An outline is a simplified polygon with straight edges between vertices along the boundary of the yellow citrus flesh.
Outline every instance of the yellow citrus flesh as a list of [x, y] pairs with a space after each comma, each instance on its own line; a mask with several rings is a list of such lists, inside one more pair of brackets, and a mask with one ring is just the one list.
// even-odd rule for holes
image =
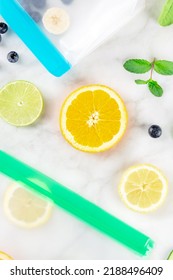
[[62, 107], [60, 117], [60, 125], [62, 133], [67, 141], [75, 148], [87, 152], [99, 152], [104, 151], [110, 148], [118, 142], [122, 137], [126, 129], [127, 123], [127, 112], [124, 104], [122, 100], [118, 94], [112, 89], [106, 86], [100, 85], [90, 85], [78, 89], [70, 94], [65, 101]]
[[0, 260], [11, 260], [14, 259], [7, 254], [1, 251], [0, 252]]
[[154, 210], [158, 208], [164, 201], [167, 194], [168, 185], [167, 180], [160, 170], [154, 166], [147, 164], [142, 164], [140, 165], [134, 166], [128, 169], [124, 174], [120, 183], [119, 188], [119, 192], [122, 199], [125, 204], [130, 208], [135, 211], [146, 213]]
[[4, 199], [4, 210], [8, 218], [14, 223], [19, 226], [27, 228], [32, 228], [37, 227], [47, 222], [52, 212], [52, 205], [50, 202], [39, 197], [32, 192], [27, 190], [16, 183], [14, 183], [7, 188]]
[[31, 124], [35, 122], [39, 117], [43, 109], [43, 101], [42, 96], [39, 90], [32, 83], [25, 81], [15, 81], [10, 83], [9, 83], [3, 87], [0, 91], [0, 117], [10, 124], [16, 126], [26, 126]]

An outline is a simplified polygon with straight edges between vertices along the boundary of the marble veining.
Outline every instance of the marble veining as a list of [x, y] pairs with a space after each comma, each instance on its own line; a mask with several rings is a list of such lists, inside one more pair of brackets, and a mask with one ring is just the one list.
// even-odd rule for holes
[[[25, 128], [12, 127], [0, 119], [0, 148], [8, 152], [48, 175], [112, 213], [148, 235], [155, 240], [156, 245], [151, 255], [146, 259], [165, 259], [173, 246], [171, 227], [173, 220], [173, 118], [172, 110], [173, 104], [173, 77], [167, 77], [153, 74], [164, 89], [164, 95], [160, 98], [156, 98], [149, 93], [145, 86], [137, 86], [134, 82], [136, 76], [125, 71], [122, 65], [125, 60], [132, 57], [139, 58], [153, 59], [153, 58], [173, 60], [172, 46], [173, 42], [173, 26], [165, 28], [159, 26], [156, 20], [159, 12], [161, 1], [148, 1], [146, 8], [110, 40], [76, 66], [67, 74], [60, 78], [53, 77], [46, 71], [12, 31], [5, 35], [0, 46], [0, 87], [13, 80], [20, 79], [31, 81], [42, 91], [45, 102], [44, 114], [35, 125]], [[59, 208], [55, 208], [52, 217], [46, 225], [38, 229], [26, 230], [16, 227], [7, 220], [3, 212], [3, 196], [5, 189], [11, 181], [0, 174], [0, 250], [6, 251], [17, 259], [140, 259], [140, 257], [103, 235], [72, 217]], [[105, 84], [117, 90], [124, 100], [127, 107], [129, 118], [128, 130], [122, 141], [114, 148], [104, 153], [92, 155], [75, 150], [65, 141], [60, 132], [58, 121], [60, 108], [66, 96], [77, 87], [93, 83]], [[164, 205], [155, 212], [145, 215], [133, 212], [125, 207], [118, 196], [117, 185], [124, 169], [136, 163], [151, 163], [163, 170], [169, 181], [169, 194]], [[156, 139], [149, 138], [148, 127], [153, 124], [159, 124], [163, 130], [162, 138]], [[16, 64], [10, 64], [5, 57], [10, 50], [16, 50], [20, 56], [20, 61]], [[147, 74], [141, 77], [148, 77]]]

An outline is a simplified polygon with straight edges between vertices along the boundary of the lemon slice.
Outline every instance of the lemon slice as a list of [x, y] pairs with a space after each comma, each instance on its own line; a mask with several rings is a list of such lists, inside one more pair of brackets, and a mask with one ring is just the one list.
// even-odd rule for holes
[[10, 83], [9, 83], [3, 87], [0, 91], [0, 117], [12, 125], [17, 126], [26, 126], [31, 124], [35, 122], [39, 117], [42, 111], [43, 107], [43, 100], [40, 92], [32, 83], [25, 81], [15, 81]]
[[69, 16], [66, 11], [62, 9], [57, 7], [53, 7], [53, 8], [48, 9], [45, 13], [42, 20], [43, 22], [43, 24], [47, 31], [48, 31], [51, 33], [56, 35], [64, 33], [68, 28], [70, 24], [70, 21]]
[[104, 151], [110, 148], [119, 142], [124, 134], [126, 129], [127, 123], [127, 112], [124, 103], [118, 94], [112, 89], [106, 86], [102, 85], [89, 85], [78, 89], [70, 94], [65, 101], [62, 107], [60, 117], [60, 125], [62, 133], [65, 138], [71, 145], [77, 149], [87, 152], [99, 152]]
[[128, 169], [124, 174], [120, 183], [119, 188], [119, 192], [122, 199], [125, 204], [130, 208], [135, 211], [146, 213], [154, 210], [158, 208], [164, 201], [167, 194], [168, 185], [167, 180], [160, 170], [154, 166], [147, 164], [142, 164], [140, 165], [134, 166]]
[[1, 251], [0, 252], [0, 260], [13, 260], [13, 258], [7, 254]]
[[14, 223], [19, 226], [26, 228], [32, 228], [37, 227], [47, 222], [51, 215], [52, 211], [52, 206], [51, 202], [49, 202], [39, 197], [32, 192], [27, 190], [16, 183], [14, 183], [8, 187], [4, 198], [4, 210], [8, 218]]

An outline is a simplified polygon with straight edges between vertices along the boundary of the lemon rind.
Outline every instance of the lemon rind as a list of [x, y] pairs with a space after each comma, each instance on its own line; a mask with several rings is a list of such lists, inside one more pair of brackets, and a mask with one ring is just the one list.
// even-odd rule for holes
[[[143, 214], [147, 213], [152, 212], [158, 209], [164, 202], [166, 198], [168, 191], [168, 181], [166, 177], [161, 171], [160, 169], [151, 164], [140, 164], [131, 167], [126, 170], [119, 184], [118, 189], [119, 194], [122, 200], [128, 208], [136, 212], [145, 213]], [[129, 176], [129, 175], [138, 170], [143, 169], [143, 168], [154, 171], [158, 176], [161, 181], [162, 181], [163, 185], [163, 189], [161, 198], [158, 202], [158, 203], [153, 204], [149, 207], [147, 208], [143, 208], [136, 206], [128, 201], [126, 194], [126, 193], [123, 188], [125, 185]]]
[[31, 223], [26, 223], [22, 221], [17, 220], [12, 214], [8, 206], [8, 204], [11, 198], [12, 198], [15, 191], [16, 190], [21, 187], [20, 185], [16, 183], [12, 183], [7, 189], [4, 196], [3, 206], [5, 215], [9, 218], [8, 219], [16, 225], [17, 225], [23, 228], [30, 229], [37, 227], [39, 227], [47, 222], [51, 216], [53, 208], [53, 206], [51, 202], [47, 202], [47, 206], [45, 209], [47, 210], [43, 213], [45, 214], [35, 221]]

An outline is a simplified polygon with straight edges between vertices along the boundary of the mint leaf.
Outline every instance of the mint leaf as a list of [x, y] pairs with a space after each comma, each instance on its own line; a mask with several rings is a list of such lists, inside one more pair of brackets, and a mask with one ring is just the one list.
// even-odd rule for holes
[[161, 97], [163, 94], [163, 90], [161, 86], [155, 81], [154, 80], [150, 80], [148, 83], [148, 87], [150, 91], [153, 95], [157, 97]]
[[158, 21], [161, 26], [167, 26], [172, 24], [173, 22], [173, 0], [167, 0], [164, 6]]
[[155, 62], [154, 66], [154, 70], [158, 73], [164, 75], [173, 75], [173, 62], [164, 60], [159, 60]]
[[141, 59], [129, 59], [131, 60], [127, 60], [124, 64], [125, 65], [123, 65], [126, 70], [133, 73], [140, 74], [148, 72], [151, 68], [152, 67], [152, 63], [149, 62], [149, 61]]
[[134, 81], [136, 82], [135, 83], [139, 85], [143, 85], [148, 83], [148, 81], [138, 79]]

